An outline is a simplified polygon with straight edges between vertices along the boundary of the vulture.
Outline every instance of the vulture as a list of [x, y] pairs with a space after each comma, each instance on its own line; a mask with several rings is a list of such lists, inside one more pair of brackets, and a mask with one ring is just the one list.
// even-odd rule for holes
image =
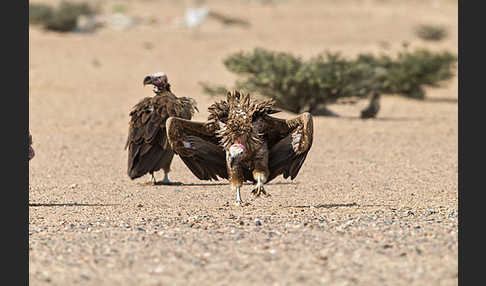
[[29, 133], [29, 156], [28, 154], [29, 162], [35, 155], [35, 154], [34, 150], [32, 146], [32, 137], [30, 133], [30, 130]]
[[274, 99], [257, 101], [249, 95], [235, 91], [227, 93], [226, 99], [208, 106], [209, 115], [206, 122], [198, 122], [180, 118], [172, 117], [167, 120], [166, 127], [168, 139], [171, 147], [195, 176], [202, 180], [209, 180], [228, 179], [231, 186], [232, 191], [236, 191], [236, 205], [245, 205], [242, 200], [240, 190], [244, 182], [249, 181], [256, 185], [251, 193], [255, 198], [261, 195], [270, 196], [264, 189], [264, 185], [282, 174], [284, 178], [295, 179], [311, 147], [313, 138], [313, 121], [310, 113], [303, 113], [292, 119], [281, 119], [271, 116], [280, 111], [273, 108], [275, 103]]
[[127, 174], [132, 180], [140, 177], [148, 173], [151, 175], [151, 180], [146, 183], [155, 185], [157, 182], [153, 173], [161, 169], [164, 171], [164, 178], [161, 184], [169, 185], [174, 183], [170, 182], [168, 176], [174, 153], [168, 142], [165, 128], [166, 124], [166, 120], [170, 117], [178, 117], [190, 120], [197, 109], [195, 99], [184, 97], [177, 97], [171, 92], [171, 88], [166, 74], [159, 72], [144, 77], [143, 86], [150, 84], [154, 86], [154, 96], [144, 98], [133, 107], [129, 115], [130, 117], [128, 136], [125, 147], [125, 151], [128, 147], [128, 163]]

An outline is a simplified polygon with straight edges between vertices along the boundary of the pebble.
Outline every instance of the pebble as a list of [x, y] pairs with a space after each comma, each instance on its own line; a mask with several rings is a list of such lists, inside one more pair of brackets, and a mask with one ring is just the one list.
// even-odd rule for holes
[[163, 266], [159, 266], [157, 267], [152, 271], [155, 273], [159, 273], [163, 272], [164, 269]]
[[260, 220], [259, 219], [255, 219], [254, 222], [256, 226], [261, 226], [262, 224]]
[[404, 212], [404, 215], [407, 216], [414, 215], [414, 213], [412, 211], [408, 210]]

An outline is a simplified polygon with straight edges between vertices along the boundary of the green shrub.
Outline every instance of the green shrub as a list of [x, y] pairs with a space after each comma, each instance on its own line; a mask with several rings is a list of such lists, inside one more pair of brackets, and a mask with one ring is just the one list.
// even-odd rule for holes
[[34, 24], [41, 24], [45, 29], [61, 32], [66, 32], [73, 31], [76, 27], [78, 17], [82, 15], [91, 15], [96, 13], [96, 9], [92, 7], [87, 3], [81, 2], [77, 3], [62, 1], [57, 8], [53, 8], [47, 5], [41, 4], [29, 4], [29, 23]]
[[[458, 58], [448, 52], [436, 53], [425, 50], [417, 50], [413, 52], [403, 51], [394, 59], [387, 55], [375, 56], [371, 54], [359, 54], [355, 60], [346, 59], [338, 53], [327, 52], [316, 56], [306, 61], [289, 53], [269, 51], [261, 48], [256, 48], [251, 53], [239, 52], [231, 55], [224, 60], [224, 64], [228, 70], [243, 77], [235, 82], [235, 88], [255, 92], [274, 99], [278, 107], [296, 113], [307, 111], [314, 113], [322, 109], [329, 103], [341, 102], [347, 98], [349, 102], [372, 95], [389, 94], [398, 94], [417, 99], [423, 99], [425, 95], [423, 86], [437, 86], [440, 82], [453, 77], [453, 65]], [[229, 88], [202, 83], [204, 92], [211, 94], [224, 94]]]
[[51, 18], [54, 13], [54, 9], [51, 6], [44, 4], [29, 3], [29, 23], [34, 25], [38, 24], [42, 24], [46, 22]]
[[56, 10], [53, 16], [49, 18], [45, 24], [45, 28], [50, 30], [62, 32], [66, 32], [74, 30], [76, 27], [78, 17], [82, 15], [91, 15], [95, 13], [95, 10], [87, 3], [79, 3], [67, 2], [63, 1]]
[[412, 53], [400, 52], [396, 61], [392, 64], [388, 70], [386, 86], [382, 93], [394, 93], [403, 95], [414, 98], [423, 99], [425, 96], [423, 86], [438, 87], [441, 82], [451, 78], [454, 74], [453, 70], [457, 57], [448, 52], [435, 53], [425, 50], [418, 50]]

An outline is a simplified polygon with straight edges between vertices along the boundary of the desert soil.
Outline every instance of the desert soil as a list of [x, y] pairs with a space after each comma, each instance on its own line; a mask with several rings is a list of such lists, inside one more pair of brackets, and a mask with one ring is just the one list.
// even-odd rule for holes
[[[457, 1], [304, 1], [274, 1], [266, 5], [258, 1], [207, 1], [207, 5], [215, 11], [249, 20], [251, 27], [227, 26], [210, 18], [195, 30], [176, 26], [189, 1], [142, 1], [100, 1], [104, 14], [123, 8], [125, 14], [147, 20], [129, 29], [102, 28], [91, 34], [47, 32], [37, 27], [30, 27], [29, 90], [29, 122], [36, 154], [29, 164], [29, 282], [34, 285], [458, 285], [458, 104], [457, 76], [439, 88], [427, 90], [427, 101], [418, 101], [396, 96], [385, 96], [377, 119], [359, 120], [359, 112], [368, 102], [363, 101], [353, 105], [330, 105], [342, 118], [314, 117], [314, 143], [298, 176], [294, 181], [278, 178], [266, 186], [272, 197], [255, 199], [246, 207], [234, 206], [235, 195], [225, 181], [201, 181], [194, 177], [178, 157], [174, 159], [169, 179], [182, 182], [181, 186], [145, 186], [148, 176], [132, 181], [126, 175], [127, 153], [124, 148], [128, 127], [128, 112], [141, 98], [153, 95], [150, 87], [142, 87], [143, 76], [159, 70], [167, 73], [175, 94], [196, 98], [200, 111], [193, 120], [203, 121], [208, 115], [206, 107], [217, 99], [203, 93], [199, 81], [231, 85], [237, 77], [225, 69], [222, 59], [234, 52], [258, 47], [295, 53], [307, 58], [325, 50], [338, 51], [350, 57], [363, 52], [383, 52], [383, 43], [388, 43], [390, 54], [399, 51], [404, 41], [410, 44], [409, 50], [420, 47], [457, 53]], [[412, 29], [419, 24], [440, 24], [448, 28], [448, 37], [440, 42], [425, 42], [415, 36]], [[250, 200], [251, 185], [244, 185], [243, 200]], [[294, 114], [283, 112], [278, 117], [291, 118]], [[34, 1], [54, 4], [60, 1]]]

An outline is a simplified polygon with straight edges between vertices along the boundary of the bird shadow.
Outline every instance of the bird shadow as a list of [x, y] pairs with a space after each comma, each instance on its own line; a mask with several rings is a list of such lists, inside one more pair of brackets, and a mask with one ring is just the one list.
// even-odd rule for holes
[[93, 204], [87, 203], [29, 203], [29, 207], [52, 207], [71, 206], [115, 206], [120, 204], [109, 204], [91, 203]]
[[425, 98], [424, 101], [428, 102], [445, 103], [458, 103], [458, 99], [456, 98], [438, 97], [440, 98]]
[[348, 120], [355, 120], [366, 121], [364, 120], [373, 121], [419, 121], [424, 119], [421, 117], [382, 117], [370, 118], [364, 119], [358, 116], [340, 116], [340, 118]]
[[379, 207], [387, 207], [391, 208], [395, 207], [393, 205], [381, 204], [358, 204], [355, 202], [351, 202], [353, 203], [331, 203], [327, 204], [307, 205], [287, 206], [289, 208], [328, 208], [349, 207], [368, 208]]
[[351, 202], [353, 203], [333, 203], [327, 204], [309, 205], [305, 205], [289, 206], [287, 207], [298, 208], [327, 208], [346, 207], [352, 207], [357, 206], [359, 205], [355, 202]]
[[[203, 186], [220, 186], [229, 185], [229, 183], [225, 182], [217, 182], [215, 183], [187, 183], [173, 184], [173, 186], [186, 186], [190, 187], [194, 186], [198, 187]], [[275, 182], [266, 184], [264, 185], [294, 185], [299, 184], [296, 182]], [[244, 185], [254, 185], [254, 184], [246, 182], [245, 181]], [[165, 184], [161, 184], [159, 185], [163, 185]], [[167, 185], [165, 186], [169, 186], [171, 185]]]
[[183, 183], [179, 186], [190, 186], [188, 187], [193, 186], [219, 186], [228, 185], [228, 183], [219, 182], [217, 183], [189, 183], [185, 184], [187, 183]]
[[300, 183], [296, 182], [275, 182], [266, 184], [264, 185], [297, 185]]

